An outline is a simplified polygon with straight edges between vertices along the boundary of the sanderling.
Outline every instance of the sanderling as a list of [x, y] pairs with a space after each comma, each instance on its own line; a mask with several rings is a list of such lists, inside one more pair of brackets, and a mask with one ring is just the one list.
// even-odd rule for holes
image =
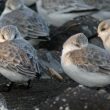
[[88, 39], [86, 37], [83, 33], [80, 33], [72, 36], [64, 43], [62, 53], [61, 60], [61, 64], [66, 74], [71, 78], [77, 82], [83, 85], [90, 87], [100, 87], [104, 86], [108, 84], [110, 84], [110, 55], [106, 50], [94, 45], [88, 43]]
[[49, 36], [49, 29], [46, 22], [42, 18], [38, 13], [25, 6], [21, 0], [7, 0], [6, 5], [5, 3], [5, 8], [1, 15], [0, 20], [0, 27], [7, 25], [13, 25], [17, 26], [17, 27], [19, 30], [22, 36], [27, 40], [29, 40], [32, 45], [36, 45], [40, 42], [39, 41], [47, 40], [51, 39], [47, 36]]
[[84, 2], [79, 1], [79, 2], [76, 0], [37, 0], [36, 3], [36, 7], [38, 11], [45, 20], [47, 21], [48, 25], [53, 25], [58, 27], [63, 25], [66, 22], [73, 19], [74, 18], [81, 15], [90, 14], [91, 11], [96, 10], [96, 8], [91, 6], [86, 5]]
[[106, 50], [110, 53], [110, 19], [106, 20], [105, 20], [100, 23], [98, 27], [98, 37], [100, 37], [102, 39], [103, 43], [104, 46]]
[[[36, 51], [32, 46], [32, 45], [25, 40], [23, 38], [18, 30], [16, 26], [10, 25], [9, 25], [2, 27], [0, 30], [0, 73], [12, 82], [16, 82], [21, 83], [28, 82], [28, 87], [30, 86], [30, 82], [33, 78], [41, 76], [40, 75], [39, 64], [40, 64], [36, 55], [37, 55]], [[10, 83], [9, 88], [10, 89], [12, 85], [12, 83]]]

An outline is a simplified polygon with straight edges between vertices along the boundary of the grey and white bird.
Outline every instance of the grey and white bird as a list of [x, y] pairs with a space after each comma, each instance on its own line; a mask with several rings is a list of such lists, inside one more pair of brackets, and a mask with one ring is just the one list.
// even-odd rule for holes
[[36, 45], [40, 42], [39, 41], [47, 40], [51, 39], [49, 37], [49, 29], [46, 22], [42, 18], [38, 13], [32, 10], [26, 6], [25, 6], [21, 0], [7, 0], [5, 6], [5, 8], [1, 15], [0, 20], [0, 27], [7, 25], [13, 25], [17, 26], [17, 27], [19, 30], [22, 36], [27, 40], [29, 40], [29, 41], [32, 45]]
[[93, 11], [97, 9], [96, 8], [91, 6], [86, 5], [85, 3], [80, 0], [81, 1], [73, 0], [36, 0], [36, 7], [41, 16], [47, 21], [48, 25], [53, 25], [59, 27], [61, 26], [68, 21], [71, 20], [76, 17], [79, 16], [87, 14], [89, 14]]
[[[28, 82], [28, 88], [30, 85], [30, 81], [36, 77], [39, 77], [40, 75], [39, 64], [40, 64], [38, 60], [36, 51], [32, 46], [32, 45], [25, 40], [23, 38], [17, 28], [18, 27], [16, 27], [12, 25], [7, 25], [9, 26], [5, 26], [0, 29], [0, 73], [5, 77], [11, 81], [11, 82], [20, 83]], [[9, 87], [11, 87], [12, 83], [11, 83]]]
[[94, 45], [88, 43], [88, 39], [86, 37], [83, 33], [79, 33], [77, 34], [72, 36], [64, 43], [62, 53], [61, 60], [61, 64], [66, 74], [71, 78], [77, 82], [83, 85], [90, 87], [102, 87], [107, 85], [110, 84], [110, 55], [106, 50]]
[[108, 20], [104, 20], [99, 24], [97, 32], [98, 33], [98, 37], [100, 37], [102, 39], [103, 43], [104, 46], [106, 50], [110, 53], [110, 19], [106, 19]]

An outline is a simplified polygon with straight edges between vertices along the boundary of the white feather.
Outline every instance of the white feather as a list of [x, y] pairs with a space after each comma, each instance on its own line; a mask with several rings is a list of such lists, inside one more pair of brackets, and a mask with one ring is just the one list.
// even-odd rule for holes
[[67, 75], [71, 78], [77, 82], [79, 82], [81, 84], [91, 87], [98, 87], [96, 86], [101, 87], [105, 85], [110, 84], [110, 76], [108, 75], [107, 75], [100, 73], [85, 72], [84, 72], [79, 69], [76, 65], [72, 64], [68, 64], [64, 63], [63, 58], [62, 56], [61, 61], [61, 63], [64, 70]]
[[[62, 7], [62, 4], [58, 4], [58, 6], [55, 6], [59, 9], [57, 10], [58, 11], [54, 10], [54, 7], [49, 9], [49, 8], [48, 6], [48, 10], [43, 7], [42, 4], [43, 4], [42, 2], [46, 3], [45, 2], [45, 0], [44, 1], [42, 0], [37, 0], [36, 5], [38, 7], [36, 7], [41, 16], [47, 21], [48, 25], [53, 25], [59, 27], [61, 26], [68, 21], [69, 21], [78, 16], [89, 14], [91, 13], [89, 12], [85, 12], [71, 13], [70, 12], [74, 10], [79, 10], [83, 9], [81, 10], [88, 9], [93, 9], [93, 7], [80, 3], [72, 3], [70, 6], [70, 7], [63, 6], [67, 8], [63, 8], [62, 10], [63, 5]], [[54, 5], [56, 4], [54, 3], [53, 3]], [[82, 7], [79, 6], [83, 5], [82, 6]]]
[[1, 74], [7, 78], [8, 79], [12, 81], [13, 82], [26, 82], [30, 79], [29, 78], [20, 74], [16, 72], [14, 72], [1, 68], [0, 67]]

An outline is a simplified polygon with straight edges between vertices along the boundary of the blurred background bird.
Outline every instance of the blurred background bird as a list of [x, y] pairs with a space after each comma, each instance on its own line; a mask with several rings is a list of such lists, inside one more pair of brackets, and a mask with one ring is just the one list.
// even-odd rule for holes
[[36, 45], [41, 41], [49, 40], [50, 39], [49, 36], [49, 29], [47, 24], [38, 13], [34, 11], [26, 6], [25, 6], [21, 0], [7, 0], [5, 4], [5, 8], [1, 15], [0, 20], [0, 27], [7, 25], [13, 25], [17, 26], [20, 32], [23, 37], [24, 38], [29, 41], [32, 45]]
[[0, 30], [0, 73], [4, 76], [11, 81], [10, 85], [8, 85], [8, 90], [10, 90], [14, 82], [18, 83], [22, 83], [26, 82], [28, 83], [27, 87], [30, 87], [30, 82], [33, 78], [38, 77], [38, 78], [40, 77], [39, 62], [37, 56], [36, 50], [32, 47], [32, 45], [25, 40], [23, 38], [18, 30], [16, 26], [10, 25], [9, 25], [2, 27]]
[[83, 85], [90, 87], [102, 87], [107, 85], [110, 84], [110, 55], [106, 50], [92, 44], [89, 44], [88, 41], [87, 37], [82, 33], [78, 33], [78, 34], [72, 36], [64, 43], [62, 52], [61, 61], [62, 66], [66, 74], [71, 78], [77, 82]]
[[97, 10], [97, 8], [92, 6], [90, 6], [86, 4], [83, 1], [79, 0], [81, 1], [71, 0], [37, 0], [36, 4], [37, 10], [41, 15], [48, 23], [49, 25], [53, 25], [58, 27], [61, 26], [68, 21], [73, 19], [74, 18], [78, 16], [89, 14]]

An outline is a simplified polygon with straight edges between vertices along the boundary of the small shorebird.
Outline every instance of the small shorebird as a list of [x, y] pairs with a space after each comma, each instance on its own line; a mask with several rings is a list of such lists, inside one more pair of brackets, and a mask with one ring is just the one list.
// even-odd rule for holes
[[74, 20], [72, 19], [75, 18], [75, 17], [87, 14], [89, 14], [94, 11], [96, 10], [96, 8], [91, 6], [86, 5], [85, 3], [80, 1], [80, 2], [73, 0], [37, 0], [36, 3], [36, 7], [41, 16], [47, 21], [48, 25], [53, 25], [59, 27], [63, 25], [65, 23], [70, 20]]
[[19, 30], [22, 36], [27, 40], [33, 45], [37, 45], [39, 42], [40, 41], [47, 40], [51, 39], [47, 36], [49, 36], [49, 29], [46, 23], [38, 13], [25, 6], [21, 0], [7, 0], [5, 6], [5, 8], [1, 15], [0, 20], [0, 27], [7, 25], [13, 25], [17, 26], [17, 27]]
[[110, 19], [106, 19], [108, 20], [104, 20], [99, 24], [98, 29], [98, 37], [100, 37], [102, 39], [103, 43], [104, 46], [106, 50], [110, 53]]
[[[12, 25], [7, 25], [9, 26], [5, 26], [0, 29], [0, 73], [12, 82], [22, 83], [27, 82], [28, 82], [28, 87], [30, 86], [30, 82], [33, 78], [38, 77], [40, 77], [39, 62], [37, 57], [36, 50], [32, 47], [30, 43], [29, 43], [25, 40], [23, 38], [17, 28], [18, 27], [16, 27]], [[13, 83], [10, 83], [9, 88], [10, 90], [11, 88]]]
[[80, 33], [72, 36], [64, 43], [62, 52], [61, 61], [62, 66], [66, 74], [71, 78], [77, 82], [83, 85], [90, 87], [102, 87], [107, 85], [110, 84], [110, 55], [106, 50], [94, 45], [88, 43], [88, 39], [86, 37], [83, 33]]

